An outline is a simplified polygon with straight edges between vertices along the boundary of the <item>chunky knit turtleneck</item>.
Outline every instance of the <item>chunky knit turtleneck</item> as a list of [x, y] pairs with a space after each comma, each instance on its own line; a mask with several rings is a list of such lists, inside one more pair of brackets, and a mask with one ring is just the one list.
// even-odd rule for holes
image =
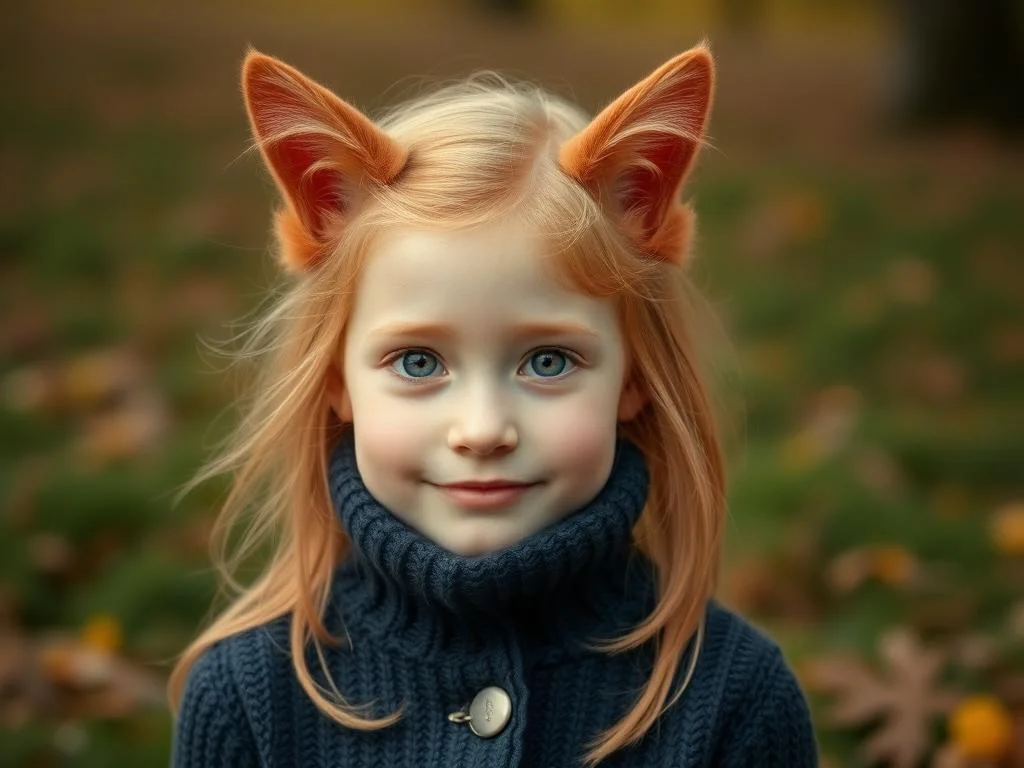
[[[592, 649], [593, 642], [621, 635], [648, 615], [657, 598], [651, 565], [633, 545], [631, 533], [647, 498], [648, 475], [642, 454], [629, 441], [618, 441], [611, 476], [596, 498], [575, 513], [507, 549], [475, 558], [450, 553], [398, 520], [369, 493], [360, 476], [350, 435], [332, 452], [328, 482], [336, 510], [352, 544], [350, 555], [335, 571], [324, 624], [342, 643], [324, 650], [329, 682], [312, 647], [304, 653], [318, 683], [327, 691], [333, 682], [350, 704], [369, 704], [376, 717], [403, 709], [402, 719], [382, 731], [362, 731], [337, 725], [315, 708], [297, 681], [290, 660], [287, 616], [221, 641], [206, 651], [191, 670], [175, 730], [173, 765], [178, 766], [577, 766], [588, 742], [626, 715], [649, 675], [653, 653], [649, 647], [613, 656]], [[714, 601], [707, 610], [705, 639], [689, 688], [638, 744], [614, 753], [604, 766], [815, 766], [815, 741], [804, 696], [775, 644]], [[506, 726], [492, 738], [482, 738], [465, 722], [453, 722], [449, 715], [466, 712], [474, 697], [487, 687], [500, 687], [512, 705]], [[677, 683], [681, 682], [692, 648], [681, 659]]]
[[642, 619], [651, 597], [649, 564], [631, 544], [631, 533], [647, 499], [648, 477], [642, 454], [629, 441], [618, 442], [609, 482], [584, 509], [500, 552], [473, 558], [452, 554], [406, 525], [371, 497], [357, 469], [352, 441], [344, 440], [334, 452], [330, 467], [330, 490], [340, 518], [353, 543], [353, 556], [339, 568], [334, 585], [342, 612], [378, 639], [390, 642], [401, 651], [420, 656], [482, 649], [502, 636], [515, 637], [539, 653], [562, 653], [594, 631], [624, 629]]

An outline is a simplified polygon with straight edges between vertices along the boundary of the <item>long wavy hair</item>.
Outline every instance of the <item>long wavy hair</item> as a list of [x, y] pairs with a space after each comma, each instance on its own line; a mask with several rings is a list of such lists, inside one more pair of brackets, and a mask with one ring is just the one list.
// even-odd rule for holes
[[[286, 287], [253, 326], [238, 356], [254, 361], [257, 374], [238, 427], [222, 451], [191, 480], [184, 492], [215, 476], [229, 475], [232, 485], [212, 531], [211, 556], [233, 600], [185, 650], [172, 672], [167, 691], [176, 714], [190, 669], [207, 647], [229, 636], [289, 615], [292, 663], [298, 680], [317, 708], [344, 727], [367, 730], [386, 728], [401, 718], [401, 712], [372, 716], [369, 708], [316, 684], [303, 652], [311, 642], [326, 674], [323, 646], [338, 643], [322, 623], [331, 574], [352, 546], [329, 501], [327, 460], [341, 426], [325, 394], [339, 361], [361, 271], [380, 233], [395, 227], [471, 227], [511, 218], [547, 236], [552, 274], [577, 291], [616, 300], [632, 377], [646, 400], [638, 414], [619, 428], [645, 455], [651, 478], [648, 500], [633, 534], [637, 545], [655, 565], [658, 595], [654, 611], [622, 637], [599, 639], [602, 652], [618, 653], [652, 642], [656, 650], [651, 675], [627, 715], [588, 744], [584, 760], [590, 766], [640, 739], [688, 685], [701, 644], [704, 611], [716, 587], [725, 510], [724, 461], [695, 331], [707, 321], [687, 269], [694, 216], [676, 197], [702, 140], [714, 78], [710, 55], [703, 45], [674, 58], [626, 92], [594, 119], [542, 90], [485, 74], [439, 90], [371, 121], [341, 99], [278, 60], [250, 51], [242, 80], [256, 141], [285, 198], [275, 221], [281, 259], [288, 269]], [[236, 576], [242, 562], [269, 549], [258, 577], [244, 584]], [[694, 648], [684, 681], [672, 692], [686, 647]]]

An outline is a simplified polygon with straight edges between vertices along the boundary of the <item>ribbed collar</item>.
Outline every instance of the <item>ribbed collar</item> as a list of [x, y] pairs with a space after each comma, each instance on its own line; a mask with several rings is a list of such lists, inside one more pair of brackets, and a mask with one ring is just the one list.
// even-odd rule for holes
[[477, 557], [459, 556], [441, 547], [396, 518], [368, 492], [356, 466], [354, 442], [349, 429], [330, 456], [329, 485], [335, 509], [353, 544], [349, 558], [338, 567], [332, 591], [345, 625], [359, 624], [383, 641], [397, 644], [410, 653], [427, 654], [451, 647], [470, 649], [493, 640], [495, 632], [546, 647], [570, 639], [607, 637], [636, 623], [650, 610], [651, 578], [649, 564], [632, 543], [632, 530], [642, 511], [650, 484], [643, 454], [629, 440], [618, 439], [611, 476], [592, 502], [553, 525], [504, 550]]

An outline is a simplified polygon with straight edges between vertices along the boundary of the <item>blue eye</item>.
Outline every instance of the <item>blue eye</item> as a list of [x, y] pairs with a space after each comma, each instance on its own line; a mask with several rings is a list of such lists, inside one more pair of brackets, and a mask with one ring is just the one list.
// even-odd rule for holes
[[[427, 349], [408, 349], [394, 356], [390, 363], [391, 370], [399, 377], [408, 380], [424, 380], [445, 375], [445, 369], [438, 356]], [[573, 369], [579, 363], [572, 353], [555, 348], [535, 351], [519, 369], [519, 374], [546, 380], [558, 379]]]
[[527, 363], [541, 378], [550, 378], [560, 376], [572, 361], [566, 353], [556, 349], [540, 350], [532, 355]]
[[422, 350], [409, 350], [396, 359], [392, 364], [393, 370], [396, 364], [402, 369], [397, 372], [410, 378], [427, 378], [440, 367], [436, 356], [429, 352]]

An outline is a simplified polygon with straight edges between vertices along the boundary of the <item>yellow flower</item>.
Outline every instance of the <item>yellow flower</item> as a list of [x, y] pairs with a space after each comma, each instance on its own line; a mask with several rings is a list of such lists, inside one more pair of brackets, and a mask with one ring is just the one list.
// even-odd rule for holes
[[948, 723], [952, 742], [959, 753], [967, 758], [985, 760], [999, 760], [1009, 749], [1012, 743], [1014, 726], [1011, 716], [1003, 704], [993, 697], [985, 695], [975, 695], [964, 699], [951, 714]]
[[892, 586], [906, 585], [911, 579], [916, 568], [916, 562], [913, 555], [901, 546], [891, 544], [876, 546], [872, 552], [872, 571], [879, 581]]
[[117, 619], [107, 614], [101, 614], [91, 618], [83, 628], [81, 634], [82, 642], [87, 646], [98, 651], [113, 654], [121, 648], [123, 637], [121, 627]]
[[990, 533], [995, 547], [1000, 551], [1009, 555], [1024, 555], [1024, 502], [1014, 502], [997, 509], [990, 523]]

